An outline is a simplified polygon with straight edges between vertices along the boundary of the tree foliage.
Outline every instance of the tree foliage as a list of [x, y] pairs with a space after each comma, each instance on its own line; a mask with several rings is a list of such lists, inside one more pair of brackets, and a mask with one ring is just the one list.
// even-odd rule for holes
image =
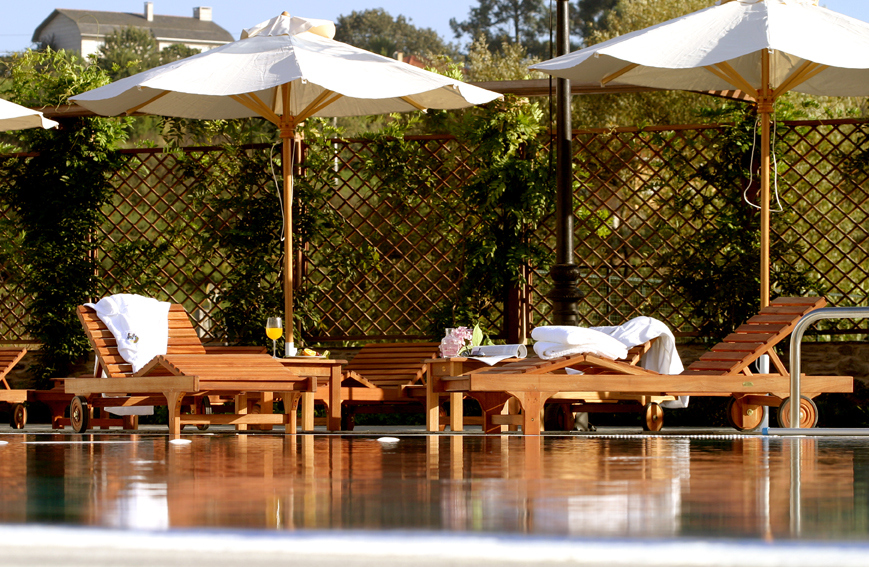
[[538, 71], [532, 71], [527, 68], [538, 62], [538, 58], [529, 55], [523, 44], [504, 42], [498, 52], [494, 53], [490, 51], [486, 40], [480, 35], [470, 46], [467, 58], [467, 66], [468, 70], [466, 80], [473, 82], [510, 80], [522, 80], [544, 78], [548, 76]]
[[548, 58], [548, 47], [549, 11], [547, 3], [543, 0], [478, 0], [477, 5], [471, 8], [467, 19], [462, 22], [453, 17], [449, 23], [457, 39], [466, 36], [475, 41], [480, 37], [484, 38], [491, 52], [497, 52], [503, 44], [522, 44], [531, 55]]
[[465, 130], [461, 137], [477, 147], [468, 164], [478, 172], [461, 190], [465, 237], [459, 257], [461, 283], [458, 296], [440, 307], [431, 325], [433, 334], [441, 333], [444, 328], [497, 319], [497, 311], [506, 305], [508, 292], [526, 281], [526, 267], [546, 266], [551, 260], [551, 252], [540, 239], [531, 237], [554, 210], [554, 170], [543, 145], [544, 122], [543, 114], [538, 105], [525, 99], [507, 96], [466, 115]]
[[583, 43], [587, 43], [586, 38], [593, 37], [594, 33], [599, 33], [603, 30], [607, 16], [616, 6], [620, 0], [577, 0], [576, 8], [571, 10], [572, 23], [579, 31], [583, 39]]
[[[126, 121], [122, 119], [88, 118], [68, 118], [55, 130], [30, 129], [18, 133], [22, 145], [39, 154], [33, 157], [11, 157], [1, 161], [5, 182], [0, 187], [0, 197], [12, 209], [12, 219], [2, 230], [18, 244], [17, 255], [23, 271], [17, 276], [29, 300], [28, 319], [23, 323], [29, 335], [42, 345], [33, 368], [41, 387], [52, 377], [65, 376], [88, 351], [88, 345], [75, 314], [75, 307], [93, 298], [96, 292], [94, 253], [101, 245], [99, 226], [104, 219], [100, 208], [113, 196], [111, 177], [120, 166], [119, 155], [113, 150], [126, 137]], [[108, 78], [102, 68], [86, 65], [77, 55], [49, 50], [39, 52], [29, 51], [13, 58], [6, 96], [17, 103], [32, 107], [68, 104], [69, 96], [109, 83]]]
[[159, 51], [157, 42], [149, 30], [131, 26], [125, 28], [121, 28], [106, 36], [104, 43], [99, 48], [97, 54], [97, 65], [107, 72], [113, 81], [183, 58], [200, 53], [199, 49], [191, 48], [182, 44], [170, 45]]
[[594, 0], [580, 0], [579, 14], [585, 17], [590, 17], [593, 23], [584, 38], [587, 45], [595, 44], [634, 31], [642, 29], [709, 7], [714, 3], [709, 0], [681, 0], [677, 2], [663, 2], [656, 0]]
[[402, 15], [394, 17], [381, 8], [352, 11], [349, 15], [342, 15], [337, 18], [335, 40], [391, 58], [397, 53], [427, 57], [444, 54], [456, 56], [456, 47], [444, 41], [432, 28], [418, 28]]

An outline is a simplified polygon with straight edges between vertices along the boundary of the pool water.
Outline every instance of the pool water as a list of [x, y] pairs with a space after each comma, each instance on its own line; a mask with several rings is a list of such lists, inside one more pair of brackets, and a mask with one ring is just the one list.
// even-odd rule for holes
[[185, 443], [170, 443], [165, 434], [108, 434], [5, 433], [0, 436], [0, 524], [45, 524], [155, 530], [198, 528], [275, 530], [398, 530], [610, 538], [711, 538], [715, 539], [864, 541], [869, 534], [869, 441], [864, 438], [811, 438], [711, 435], [587, 435], [527, 437], [517, 436], [391, 434], [391, 439], [376, 435], [298, 435], [216, 433], [185, 436]]

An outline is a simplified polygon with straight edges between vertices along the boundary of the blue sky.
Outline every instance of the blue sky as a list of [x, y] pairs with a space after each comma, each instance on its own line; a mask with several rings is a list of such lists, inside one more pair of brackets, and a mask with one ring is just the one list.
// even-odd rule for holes
[[[297, 15], [335, 20], [340, 15], [371, 8], [382, 8], [394, 16], [402, 14], [419, 27], [432, 28], [448, 41], [454, 41], [449, 25], [449, 18], [466, 19], [471, 6], [477, 5], [477, 0], [320, 0], [314, 3], [307, 3], [290, 0], [256, 0], [247, 2], [236, 0], [170, 0], [153, 0], [155, 13], [165, 15], [191, 16], [195, 6], [212, 6], [214, 21], [231, 33], [237, 39], [241, 30], [273, 17], [284, 11]], [[0, 53], [21, 50], [31, 46], [30, 40], [36, 27], [56, 8], [82, 9], [142, 13], [145, 0], [3, 0], [0, 21]], [[869, 22], [869, 0], [821, 0], [821, 4], [831, 9]]]

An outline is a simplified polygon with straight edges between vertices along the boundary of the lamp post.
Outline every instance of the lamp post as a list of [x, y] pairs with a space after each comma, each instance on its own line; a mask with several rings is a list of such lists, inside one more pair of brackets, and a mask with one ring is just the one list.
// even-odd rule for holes
[[[578, 325], [577, 301], [583, 296], [577, 286], [579, 278], [579, 269], [573, 261], [574, 250], [572, 146], [571, 102], [570, 83], [567, 79], [557, 78], [556, 87], [556, 137], [554, 141], [556, 148], [556, 262], [550, 269], [550, 276], [553, 281], [553, 287], [547, 296], [553, 303], [553, 322], [557, 325]], [[556, 56], [560, 56], [569, 53], [568, 0], [557, 0]]]

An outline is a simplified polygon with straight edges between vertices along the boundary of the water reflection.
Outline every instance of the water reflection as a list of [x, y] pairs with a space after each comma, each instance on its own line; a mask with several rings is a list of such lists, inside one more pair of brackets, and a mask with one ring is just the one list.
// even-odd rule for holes
[[362, 436], [258, 435], [194, 436], [188, 445], [171, 445], [164, 436], [128, 435], [4, 435], [0, 451], [0, 523], [56, 523], [124, 528], [245, 527], [284, 530], [307, 529], [424, 529], [469, 532], [497, 532], [581, 536], [636, 537], [708, 537], [864, 539], [869, 531], [868, 475], [869, 445], [866, 441], [825, 438], [766, 438], [706, 439], [663, 437], [408, 436], [390, 444]]

